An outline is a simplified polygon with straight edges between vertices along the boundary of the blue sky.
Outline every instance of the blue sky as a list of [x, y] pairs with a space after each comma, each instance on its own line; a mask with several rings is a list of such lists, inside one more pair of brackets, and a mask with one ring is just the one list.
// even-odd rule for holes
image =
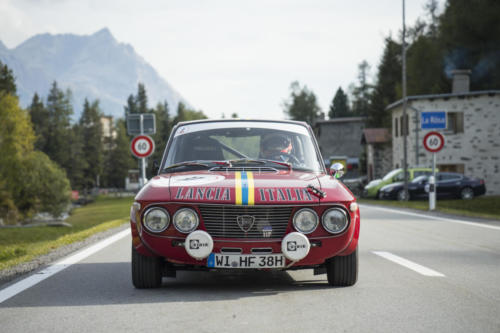
[[[357, 64], [366, 59], [374, 76], [383, 47], [384, 38], [390, 34], [397, 36], [402, 24], [402, 0], [343, 1], [333, 0], [286, 1], [268, 0], [239, 1], [235, 0], [173, 0], [119, 1], [79, 0], [0, 0], [0, 39], [11, 49], [37, 33], [62, 33], [91, 34], [107, 26], [117, 40], [129, 44], [187, 99], [191, 104], [211, 117], [227, 116], [235, 112], [244, 118], [284, 118], [282, 104], [289, 94], [289, 84], [296, 79], [315, 93], [322, 110], [326, 112], [336, 90], [341, 85], [345, 91], [356, 80]], [[406, 0], [406, 12], [407, 24], [413, 24], [417, 17], [425, 15], [423, 8], [427, 0]]]

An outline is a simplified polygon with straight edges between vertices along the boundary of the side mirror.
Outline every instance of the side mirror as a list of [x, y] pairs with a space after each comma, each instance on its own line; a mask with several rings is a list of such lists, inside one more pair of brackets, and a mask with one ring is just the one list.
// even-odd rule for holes
[[344, 174], [344, 168], [343, 164], [339, 163], [334, 163], [330, 168], [330, 174], [334, 177], [338, 179], [342, 177]]
[[152, 171], [152, 175], [154, 176], [158, 173], [159, 169], [159, 162], [156, 160], [154, 160], [153, 163]]

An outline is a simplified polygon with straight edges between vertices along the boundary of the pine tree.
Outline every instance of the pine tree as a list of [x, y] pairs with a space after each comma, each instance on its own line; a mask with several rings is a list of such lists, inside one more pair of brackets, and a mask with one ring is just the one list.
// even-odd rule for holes
[[401, 45], [393, 41], [391, 37], [385, 39], [385, 46], [381, 61], [378, 67], [378, 71], [376, 83], [371, 100], [371, 108], [368, 117], [368, 125], [372, 127], [383, 127], [390, 128], [391, 124], [391, 114], [385, 110], [387, 106], [401, 98]]
[[151, 111], [148, 108], [148, 100], [146, 90], [144, 84], [140, 83], [139, 82], [138, 87], [137, 95], [135, 99], [138, 113], [147, 113]]
[[341, 117], [349, 117], [353, 115], [349, 107], [348, 97], [344, 92], [341, 87], [339, 87], [334, 97], [330, 106], [328, 115], [330, 119]]
[[17, 87], [16, 87], [14, 75], [11, 69], [6, 65], [4, 65], [0, 60], [0, 93], [9, 94], [15, 96], [17, 92]]
[[311, 126], [315, 123], [316, 119], [320, 117], [321, 111], [317, 103], [316, 97], [314, 93], [308, 90], [307, 86], [301, 87], [299, 83], [296, 81], [291, 83], [290, 88], [290, 95], [289, 99], [284, 102], [283, 106], [285, 114], [291, 119], [295, 120], [304, 121], [310, 124]]
[[104, 172], [107, 186], [118, 188], [125, 188], [125, 179], [128, 174], [128, 170], [136, 167], [137, 166], [130, 152], [129, 146], [130, 144], [130, 140], [126, 133], [125, 122], [123, 119], [119, 119], [115, 126], [116, 132], [116, 136], [113, 140], [112, 147], [106, 154]]
[[171, 120], [169, 111], [169, 107], [167, 101], [164, 101], [164, 103], [158, 103], [154, 111], [155, 116], [156, 120], [156, 133], [152, 136], [155, 143], [155, 150], [149, 161], [156, 161], [160, 164], [163, 153], [163, 151], [170, 135], [171, 127]]
[[67, 145], [71, 135], [70, 117], [73, 113], [72, 106], [70, 100], [71, 96], [69, 90], [65, 93], [60, 89], [59, 89], [56, 82], [54, 81], [48, 96], [46, 106], [48, 113], [49, 124], [46, 143], [42, 150], [54, 161], [66, 170], [68, 170], [70, 162], [69, 153], [70, 147]]
[[101, 121], [102, 114], [99, 108], [99, 101], [95, 101], [91, 103], [85, 98], [83, 111], [79, 123], [81, 129], [83, 142], [83, 153], [85, 157], [87, 166], [84, 170], [84, 188], [91, 188], [99, 186], [98, 181], [102, 174], [103, 154], [102, 126]]
[[36, 92], [33, 97], [31, 105], [28, 108], [35, 133], [37, 138], [35, 144], [35, 149], [43, 151], [47, 144], [47, 138], [49, 134], [49, 113], [43, 103], [43, 101]]
[[126, 118], [127, 114], [137, 113], [137, 107], [134, 95], [132, 94], [130, 94], [127, 100], [127, 104], [124, 108]]
[[370, 66], [366, 60], [363, 60], [358, 66], [358, 83], [352, 89], [353, 100], [352, 107], [352, 111], [354, 115], [359, 116], [367, 116], [369, 112], [370, 108], [370, 99], [372, 91], [372, 85], [368, 83], [368, 78], [369, 74]]

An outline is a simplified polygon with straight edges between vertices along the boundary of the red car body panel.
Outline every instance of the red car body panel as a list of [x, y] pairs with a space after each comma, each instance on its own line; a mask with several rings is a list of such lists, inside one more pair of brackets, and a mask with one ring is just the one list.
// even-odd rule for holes
[[[297, 268], [321, 265], [329, 258], [340, 255], [349, 255], [356, 249], [360, 230], [360, 219], [359, 210], [351, 211], [350, 206], [355, 201], [355, 197], [340, 181], [325, 173], [315, 173], [290, 170], [280, 170], [276, 172], [251, 172], [252, 181], [247, 193], [246, 202], [241, 203], [241, 188], [239, 187], [237, 173], [233, 171], [211, 171], [205, 170], [159, 175], [150, 180], [136, 196], [136, 201], [141, 207], [131, 217], [131, 222], [133, 245], [140, 254], [148, 256], [162, 256], [170, 263], [206, 267], [206, 259], [198, 260], [188, 255], [182, 244], [187, 235], [176, 230], [172, 224], [163, 232], [154, 234], [142, 227], [142, 216], [146, 209], [153, 206], [164, 207], [172, 217], [177, 208], [188, 207], [196, 210], [200, 219], [199, 230], [206, 230], [198, 205], [205, 205], [254, 206], [293, 206], [285, 234], [295, 231], [292, 223], [293, 215], [298, 209], [306, 207], [313, 209], [321, 219], [322, 213], [331, 207], [341, 205], [350, 214], [350, 223], [347, 229], [339, 235], [333, 235], [325, 230], [320, 222], [315, 231], [307, 235], [312, 245], [310, 252], [305, 258], [292, 265]], [[281, 253], [281, 239], [240, 239], [215, 237], [213, 252], [220, 253], [222, 247], [236, 247], [242, 249], [242, 254], [250, 254], [253, 248], [271, 248], [273, 253]], [[310, 184], [327, 195], [321, 198], [306, 189]]]

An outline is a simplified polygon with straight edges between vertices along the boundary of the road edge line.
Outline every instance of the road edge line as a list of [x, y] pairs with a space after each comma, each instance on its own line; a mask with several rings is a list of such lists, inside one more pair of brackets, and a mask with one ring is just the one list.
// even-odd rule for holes
[[364, 206], [378, 210], [392, 212], [407, 215], [421, 217], [433, 220], [440, 220], [455, 223], [485, 228], [496, 230], [500, 230], [500, 226], [493, 226], [485, 224], [481, 222], [471, 222], [465, 221], [449, 218], [434, 216], [427, 215], [418, 213], [402, 211], [400, 210], [383, 207], [375, 206], [377, 205], [363, 204], [359, 204], [361, 208]]
[[93, 245], [74, 254], [60, 260], [44, 269], [29, 276], [5, 288], [0, 290], [0, 304], [29, 288], [82, 260], [110, 245], [129, 235], [131, 230], [127, 228]]

